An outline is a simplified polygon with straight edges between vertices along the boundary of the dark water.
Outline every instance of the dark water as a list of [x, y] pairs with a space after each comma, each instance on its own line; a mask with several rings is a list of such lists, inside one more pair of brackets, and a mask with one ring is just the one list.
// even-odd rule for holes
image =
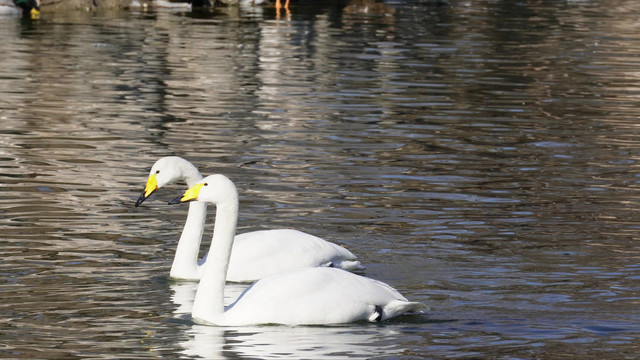
[[[43, 14], [39, 21], [0, 18], [0, 358], [294, 358], [543, 358], [618, 359], [638, 357], [640, 325], [639, 203], [640, 199], [640, 30], [637, 1], [452, 1], [447, 5], [426, 1], [354, 2], [298, 2], [279, 16], [272, 7], [244, 7], [192, 13], [150, 12]], [[204, 174], [222, 172], [235, 180], [241, 194], [240, 231], [291, 226], [349, 247], [367, 267], [367, 275], [388, 282], [412, 300], [428, 303], [432, 309], [427, 317], [406, 317], [380, 325], [364, 324], [324, 327], [286, 327], [218, 328], [193, 325], [187, 312], [195, 284], [169, 282], [167, 275], [187, 208], [164, 205], [184, 187], [169, 186], [139, 208], [133, 206], [154, 160], [165, 155], [180, 155], [196, 163]]]

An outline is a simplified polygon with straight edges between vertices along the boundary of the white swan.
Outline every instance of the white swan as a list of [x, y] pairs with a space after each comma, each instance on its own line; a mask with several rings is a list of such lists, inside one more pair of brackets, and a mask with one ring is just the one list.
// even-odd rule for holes
[[292, 269], [265, 277], [253, 284], [225, 309], [224, 294], [226, 274], [230, 263], [238, 215], [238, 195], [235, 185], [224, 175], [210, 175], [187, 190], [183, 196], [173, 199], [170, 204], [196, 200], [215, 204], [217, 209], [213, 237], [206, 267], [197, 289], [192, 311], [194, 321], [208, 325], [237, 326], [264, 324], [310, 325], [347, 323], [361, 320], [380, 321], [409, 312], [422, 312], [427, 308], [424, 304], [409, 301], [387, 284], [336, 268], [306, 268]]
[[[341, 268], [350, 271], [365, 269], [352, 253], [346, 249], [315, 236], [291, 229], [277, 229], [257, 231], [237, 235], [234, 242], [231, 260], [226, 279], [232, 282], [251, 282], [268, 275], [292, 268], [325, 266]], [[188, 216], [178, 243], [170, 273], [170, 277], [178, 279], [193, 280], [200, 279], [206, 257], [198, 263], [198, 255], [205, 223], [207, 207], [205, 202], [192, 202], [189, 206]], [[203, 178], [196, 167], [185, 159], [174, 156], [160, 158], [152, 167], [145, 188], [136, 203], [136, 208], [156, 190], [168, 184], [183, 180], [190, 187]]]

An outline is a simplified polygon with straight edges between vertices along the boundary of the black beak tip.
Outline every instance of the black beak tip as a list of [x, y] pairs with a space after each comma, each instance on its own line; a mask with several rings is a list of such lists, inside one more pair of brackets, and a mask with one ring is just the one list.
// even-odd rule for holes
[[169, 205], [172, 205], [181, 203], [181, 200], [182, 196], [177, 196], [179, 197], [176, 197], [168, 202]]
[[147, 198], [143, 192], [138, 199], [135, 204], [135, 207], [137, 207], [143, 202], [147, 199]]

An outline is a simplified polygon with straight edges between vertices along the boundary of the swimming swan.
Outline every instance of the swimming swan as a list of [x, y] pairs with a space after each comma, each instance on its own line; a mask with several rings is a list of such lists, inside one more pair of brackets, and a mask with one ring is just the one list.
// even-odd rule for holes
[[263, 324], [308, 325], [347, 323], [361, 320], [380, 321], [409, 312], [423, 312], [428, 308], [422, 303], [409, 301], [387, 284], [339, 269], [322, 267], [292, 269], [265, 277], [252, 284], [230, 305], [224, 309], [224, 295], [226, 274], [230, 263], [238, 215], [238, 194], [234, 183], [223, 175], [211, 175], [189, 188], [182, 196], [171, 200], [170, 204], [193, 201], [206, 202], [216, 205], [216, 215], [212, 243], [208, 256], [207, 265], [198, 286], [191, 314], [195, 322], [211, 325], [228, 326], [239, 326]]
[[[265, 276], [291, 268], [324, 266], [341, 268], [350, 271], [365, 269], [352, 253], [346, 249], [315, 236], [291, 229], [277, 229], [250, 232], [238, 235], [235, 238], [226, 280], [233, 282], [252, 282]], [[198, 262], [198, 255], [206, 218], [207, 204], [203, 202], [191, 202], [184, 228], [179, 240], [170, 273], [170, 278], [190, 280], [200, 280], [206, 257]], [[185, 159], [174, 156], [158, 159], [151, 169], [145, 188], [135, 205], [137, 207], [155, 191], [165, 185], [179, 181], [185, 181], [190, 188], [203, 178], [196, 167]]]

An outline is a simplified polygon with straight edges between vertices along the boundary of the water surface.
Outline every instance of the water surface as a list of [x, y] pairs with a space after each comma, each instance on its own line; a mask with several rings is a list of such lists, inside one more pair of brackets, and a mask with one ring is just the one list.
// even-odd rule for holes
[[[638, 218], [640, 152], [637, 55], [640, 50], [637, 16], [640, 6], [633, 1], [532, 1], [370, 2], [353, 0], [348, 2], [293, 3], [289, 14], [267, 7], [218, 8], [208, 12], [140, 12], [44, 14], [38, 21], [2, 17], [0, 25], [0, 166], [0, 357], [7, 358], [403, 358], [635, 358], [640, 348]], [[366, 275], [391, 284], [408, 298], [431, 306], [429, 316], [408, 316], [385, 323], [311, 327], [218, 328], [193, 325], [188, 312], [195, 284], [170, 282], [168, 272], [187, 207], [165, 205], [185, 188], [177, 184], [160, 191], [138, 208], [133, 207], [155, 159], [175, 154], [193, 161], [204, 174], [223, 173], [236, 181], [241, 197], [239, 232], [291, 226], [348, 247], [367, 266]], [[231, 285], [228, 301], [244, 287]]]

